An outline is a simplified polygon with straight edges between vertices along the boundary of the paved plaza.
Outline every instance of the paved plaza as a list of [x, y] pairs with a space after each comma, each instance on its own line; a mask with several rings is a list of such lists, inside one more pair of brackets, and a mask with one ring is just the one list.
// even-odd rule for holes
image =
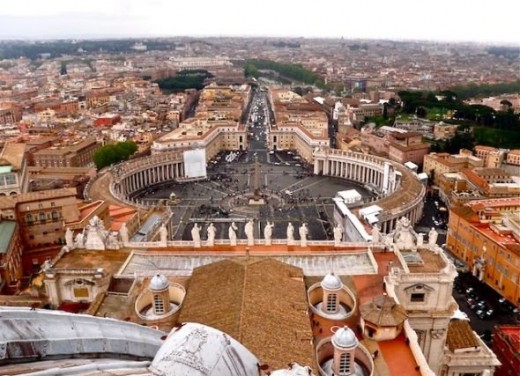
[[339, 190], [356, 189], [366, 202], [373, 201], [373, 196], [359, 184], [338, 178], [315, 176], [310, 173], [310, 167], [302, 163], [291, 154], [280, 152], [272, 154], [259, 153], [258, 174], [260, 192], [265, 199], [265, 205], [249, 205], [254, 190], [255, 170], [254, 158], [251, 151], [242, 153], [238, 159], [231, 163], [225, 162], [225, 154], [220, 156], [220, 160], [210, 164], [207, 180], [183, 184], [172, 182], [148, 188], [137, 193], [133, 198], [149, 201], [155, 203], [166, 202], [173, 192], [179, 201], [173, 207], [173, 240], [191, 240], [191, 229], [196, 222], [201, 228], [202, 239], [206, 239], [206, 227], [212, 222], [217, 228], [217, 239], [227, 239], [229, 224], [234, 221], [238, 227], [237, 237], [245, 239], [244, 224], [249, 219], [255, 219], [255, 238], [263, 238], [263, 229], [268, 220], [274, 224], [273, 239], [286, 239], [286, 227], [290, 221], [296, 229], [305, 221], [309, 229], [309, 240], [324, 240], [333, 238], [333, 198]]

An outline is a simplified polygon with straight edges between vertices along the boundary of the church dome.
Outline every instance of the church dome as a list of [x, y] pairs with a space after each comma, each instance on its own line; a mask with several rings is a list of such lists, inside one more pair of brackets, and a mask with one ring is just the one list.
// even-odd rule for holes
[[186, 323], [179, 328], [173, 329], [157, 353], [149, 369], [153, 375], [170, 376], [184, 375], [197, 376], [226, 376], [230, 375], [239, 376], [257, 375], [259, 361], [248, 349], [228, 335], [216, 329], [198, 323]]
[[341, 288], [342, 287], [342, 283], [339, 277], [337, 276], [333, 273], [328, 273], [323, 279], [321, 283], [322, 288], [328, 290], [337, 290]]
[[165, 275], [157, 274], [151, 279], [149, 286], [149, 289], [153, 291], [161, 291], [167, 289], [169, 286], [169, 282]]
[[337, 330], [332, 338], [332, 343], [337, 347], [344, 349], [350, 348], [357, 347], [358, 341], [353, 331], [349, 327], [345, 326]]

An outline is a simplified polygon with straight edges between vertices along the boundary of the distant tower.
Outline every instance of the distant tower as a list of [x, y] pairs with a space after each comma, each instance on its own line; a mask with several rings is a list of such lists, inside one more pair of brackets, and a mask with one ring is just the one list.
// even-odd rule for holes
[[149, 289], [153, 295], [152, 306], [153, 304], [153, 313], [156, 315], [162, 315], [169, 311], [170, 306], [169, 291], [169, 282], [165, 275], [157, 274], [151, 280], [149, 285]]
[[334, 349], [333, 362], [332, 367], [333, 375], [338, 376], [349, 376], [358, 374], [356, 371], [355, 356], [355, 352], [358, 345], [358, 341], [353, 331], [345, 325], [344, 327], [337, 330], [332, 338], [332, 342]]
[[334, 314], [339, 312], [339, 303], [338, 294], [342, 287], [342, 283], [339, 277], [333, 273], [329, 273], [322, 279], [321, 285], [323, 292], [322, 311], [329, 314]]

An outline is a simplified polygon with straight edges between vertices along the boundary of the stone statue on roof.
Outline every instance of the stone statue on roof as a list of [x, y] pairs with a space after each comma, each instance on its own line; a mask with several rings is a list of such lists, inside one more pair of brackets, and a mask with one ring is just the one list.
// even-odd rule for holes
[[308, 228], [307, 227], [306, 223], [304, 223], [300, 226], [299, 231], [299, 233], [302, 247], [306, 247], [307, 243]]
[[249, 246], [254, 245], [254, 224], [252, 219], [250, 219], [246, 224], [244, 228], [245, 233], [247, 238], [248, 244]]
[[291, 222], [289, 222], [287, 228], [287, 244], [289, 245], [293, 245], [294, 243], [294, 227]]
[[264, 229], [264, 234], [265, 244], [267, 245], [271, 245], [271, 241], [274, 224], [268, 221]]
[[129, 234], [128, 229], [125, 222], [124, 221], [119, 231], [119, 234], [120, 236], [124, 247], [129, 241]]
[[168, 231], [164, 223], [162, 223], [159, 230], [160, 242], [165, 245], [167, 244]]
[[396, 229], [393, 233], [394, 242], [398, 247], [400, 249], [416, 249], [416, 244], [417, 234], [414, 230], [409, 219], [407, 217], [403, 217], [398, 220], [396, 225]]
[[236, 230], [238, 230], [238, 228], [235, 223], [236, 222], [232, 222], [229, 227], [228, 231], [228, 235], [230, 242], [230, 243], [232, 246], [236, 246], [237, 239]]
[[207, 245], [209, 246], [213, 246], [214, 244], [216, 233], [216, 229], [212, 222], [210, 223], [207, 229]]
[[428, 234], [428, 244], [430, 245], [434, 245], [437, 243], [438, 233], [435, 229], [435, 228], [432, 227]]
[[191, 234], [193, 242], [195, 247], [200, 247], [201, 244], [200, 233], [201, 228], [199, 227], [197, 223], [196, 222], [191, 230]]
[[73, 232], [72, 231], [68, 226], [65, 233], [65, 238], [66, 246], [70, 248], [68, 249], [72, 249], [74, 246]]

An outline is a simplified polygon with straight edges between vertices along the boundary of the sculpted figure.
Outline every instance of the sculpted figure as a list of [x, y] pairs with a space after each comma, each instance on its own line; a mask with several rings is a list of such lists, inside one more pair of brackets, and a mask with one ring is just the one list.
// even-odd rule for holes
[[436, 230], [432, 227], [428, 234], [428, 243], [429, 245], [433, 245], [437, 243], [438, 234]]
[[236, 222], [232, 222], [228, 230], [228, 234], [231, 245], [236, 245], [237, 238], [236, 231], [238, 228], [235, 223]]
[[294, 227], [291, 222], [289, 222], [287, 228], [287, 244], [289, 245], [293, 245], [294, 243]]
[[159, 230], [160, 238], [160, 242], [165, 244], [167, 242], [167, 238], [168, 232], [166, 227], [163, 222]]
[[127, 244], [129, 241], [129, 235], [128, 230], [126, 226], [126, 223], [123, 223], [119, 231], [119, 232], [123, 245]]
[[266, 245], [270, 245], [271, 243], [272, 234], [272, 230], [274, 226], [272, 223], [268, 222], [267, 223], [264, 229], [264, 236], [266, 244]]
[[200, 247], [200, 228], [196, 222], [191, 230], [191, 233], [192, 239], [195, 245]]
[[246, 224], [244, 230], [247, 238], [248, 244], [249, 245], [254, 245], [254, 224], [252, 219], [250, 219]]
[[216, 234], [216, 229], [212, 222], [210, 224], [207, 229], [207, 243], [209, 246], [213, 246]]
[[302, 247], [306, 247], [307, 243], [308, 228], [307, 227], [306, 223], [304, 223], [300, 226], [299, 231], [299, 233]]
[[70, 249], [73, 248], [74, 245], [73, 234], [72, 230], [68, 227], [67, 227], [65, 235], [66, 246], [70, 248]]

